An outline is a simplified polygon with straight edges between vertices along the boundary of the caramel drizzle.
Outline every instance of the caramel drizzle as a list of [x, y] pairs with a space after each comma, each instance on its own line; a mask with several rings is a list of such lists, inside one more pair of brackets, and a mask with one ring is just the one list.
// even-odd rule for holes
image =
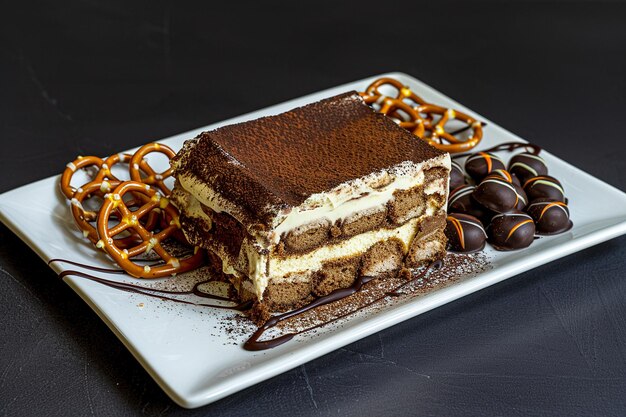
[[565, 211], [566, 210], [562, 208], [567, 206], [565, 203], [561, 202], [550, 202], [543, 208], [541, 212], [538, 220], [541, 220], [546, 212], [548, 210], [553, 207], [559, 207], [563, 210]]
[[505, 241], [509, 241], [507, 240], [513, 235], [516, 230], [525, 224], [532, 223], [533, 223], [533, 220], [532, 220], [528, 219], [530, 220], [525, 220], [515, 225], [510, 231]]
[[544, 176], [539, 176], [537, 177], [531, 178], [524, 183], [523, 188], [526, 188], [530, 183], [532, 188], [533, 187], [538, 183], [542, 183], [554, 188], [556, 188], [560, 193], [564, 195], [564, 191], [562, 187], [554, 181], [554, 179], [550, 177]]
[[459, 241], [461, 245], [462, 249], [465, 249], [465, 242], [463, 228], [459, 220], [451, 216], [447, 216], [447, 220], [451, 222], [455, 228], [459, 237]]
[[503, 169], [499, 169], [494, 171], [493, 170], [494, 174], [491, 175], [499, 175], [507, 180], [507, 182], [512, 183], [513, 181], [512, 177], [509, 173], [509, 172]]
[[309, 304], [300, 308], [270, 318], [263, 326], [259, 327], [244, 344], [244, 349], [252, 351], [258, 351], [276, 347], [289, 341], [299, 334], [311, 331], [320, 327], [337, 321], [366, 308], [377, 302], [382, 300], [389, 296], [395, 297], [404, 294], [400, 291], [424, 276], [432, 269], [439, 269], [443, 264], [443, 260], [439, 259], [430, 264], [420, 273], [407, 282], [399, 286], [394, 289], [356, 309], [338, 316], [326, 322], [318, 324], [296, 332], [287, 333], [281, 336], [263, 341], [258, 341], [265, 332], [279, 324], [283, 321], [317, 307], [322, 306], [340, 300], [356, 293], [361, 290], [364, 285], [374, 279], [374, 277], [368, 276], [359, 276], [351, 287], [336, 290], [325, 296], [320, 297]]
[[484, 152], [479, 152], [480, 155], [485, 159], [487, 166], [487, 172], [489, 172], [489, 174], [492, 170], [492, 162], [491, 157], [488, 153]]

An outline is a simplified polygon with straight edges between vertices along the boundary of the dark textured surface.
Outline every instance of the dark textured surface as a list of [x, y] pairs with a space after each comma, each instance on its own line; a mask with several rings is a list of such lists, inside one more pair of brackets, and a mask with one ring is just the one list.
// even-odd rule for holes
[[244, 222], [251, 217], [256, 222], [270, 228], [278, 210], [300, 205], [311, 195], [330, 190], [343, 183], [398, 165], [406, 160], [421, 163], [444, 153], [421, 141], [416, 141], [413, 135], [382, 114], [376, 112], [352, 91], [276, 115], [227, 126], [201, 134], [196, 141], [190, 141], [174, 162], [178, 176], [190, 172], [226, 199], [243, 210], [245, 214], [239, 216]]
[[[624, 131], [626, 98], [626, 5], [622, 3], [514, 2], [405, 3], [387, 9], [374, 5], [341, 5], [337, 2], [287, 3], [260, 7], [228, 2], [202, 9], [200, 4], [71, 0], [64, 2], [10, 2], [0, 12], [0, 192], [58, 173], [77, 154], [106, 154], [380, 72], [399, 70], [412, 74], [496, 122], [622, 190], [626, 190]], [[169, 400], [98, 317], [15, 236], [0, 225], [0, 415], [219, 415], [232, 416], [381, 415], [624, 416], [626, 405], [626, 237], [618, 238], [526, 273], [391, 328], [206, 407], [187, 412]]]

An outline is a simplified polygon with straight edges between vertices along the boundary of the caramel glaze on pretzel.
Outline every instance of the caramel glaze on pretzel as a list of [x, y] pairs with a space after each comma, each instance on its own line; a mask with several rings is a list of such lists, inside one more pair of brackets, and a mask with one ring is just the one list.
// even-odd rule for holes
[[399, 81], [395, 79], [387, 77], [382, 77], [371, 83], [367, 88], [365, 92], [366, 95], [371, 96], [379, 97], [384, 95], [379, 91], [379, 87], [386, 86], [391, 86], [395, 88], [397, 92], [395, 97], [390, 97], [403, 101], [407, 100], [411, 102], [416, 106], [427, 104], [427, 102], [413, 92], [409, 87], [404, 85]]
[[[118, 163], [126, 163], [130, 162], [132, 155], [126, 154], [116, 154], [104, 159], [94, 156], [79, 157], [72, 162], [68, 163], [62, 175], [60, 186], [62, 193], [72, 202], [72, 211], [77, 225], [81, 230], [84, 236], [95, 243], [94, 238], [95, 229], [89, 223], [96, 220], [97, 212], [85, 210], [82, 204], [83, 200], [91, 198], [93, 194], [101, 197], [115, 187], [121, 182], [117, 177], [112, 174], [111, 168]], [[76, 188], [71, 185], [72, 180], [75, 172], [80, 169], [86, 169], [92, 167], [98, 170], [95, 174], [90, 181]], [[90, 189], [89, 193], [82, 192], [86, 189]], [[142, 163], [142, 168], [147, 164]], [[80, 195], [79, 199], [75, 198]]]
[[[98, 215], [97, 224], [98, 235], [100, 239], [95, 246], [104, 249], [127, 273], [138, 278], [158, 278], [188, 271], [196, 268], [204, 262], [204, 251], [195, 246], [193, 255], [184, 259], [179, 259], [169, 254], [160, 243], [180, 229], [180, 224], [177, 210], [170, 204], [169, 200], [147, 184], [134, 181], [126, 181], [117, 186], [112, 192], [105, 195], [104, 202]], [[156, 233], [148, 230], [142, 225], [140, 220], [157, 208], [161, 209], [165, 217], [169, 221], [166, 227]], [[126, 248], [119, 247], [114, 237], [123, 232], [131, 230], [141, 237], [142, 242], [135, 246]], [[133, 262], [131, 258], [154, 251], [163, 260], [163, 264], [155, 266], [139, 265]], [[132, 212], [124, 200], [125, 193], [144, 196], [142, 205]], [[111, 217], [114, 212], [118, 212], [120, 217], [118, 224], [110, 228], [109, 223]]]
[[[149, 165], [145, 158], [148, 153], [161, 152], [170, 159], [176, 154], [170, 147], [155, 143], [150, 143], [140, 148], [135, 154], [117, 154], [104, 159], [95, 156], [79, 157], [68, 164], [61, 177], [60, 186], [62, 193], [71, 201], [71, 212], [77, 225], [85, 237], [98, 247], [103, 249], [123, 268], [132, 276], [143, 278], [157, 278], [191, 270], [201, 266], [204, 261], [204, 251], [196, 247], [192, 256], [180, 260], [170, 255], [160, 244], [167, 238], [172, 238], [189, 245], [180, 227], [177, 210], [160, 192], [168, 196], [170, 191], [163, 181], [172, 174], [171, 168], [159, 174]], [[138, 265], [130, 259], [153, 251], [158, 254], [164, 263], [156, 266]], [[71, 183], [76, 170], [92, 168], [96, 171], [91, 177], [90, 181], [78, 187], [74, 187]], [[131, 181], [121, 181], [111, 172], [111, 168], [117, 163], [127, 163]], [[98, 212], [87, 210], [84, 203], [95, 197], [101, 197], [104, 201]], [[117, 221], [117, 225], [109, 229], [109, 222]], [[128, 192], [131, 198], [123, 198]]]
[[419, 112], [403, 101], [383, 96], [362, 96], [367, 104], [377, 103], [380, 107], [379, 112], [389, 116], [400, 126], [408, 130], [418, 136], [423, 137], [425, 130], [426, 121], [421, 116]]
[[[171, 190], [165, 185], [164, 180], [172, 175], [173, 170], [170, 166], [166, 171], [159, 173], [154, 170], [147, 162], [144, 157], [150, 153], [157, 152], [164, 154], [168, 159], [172, 159], [176, 154], [172, 149], [165, 145], [157, 143], [148, 143], [135, 152], [131, 159], [129, 168], [131, 179], [134, 181], [141, 182], [157, 188], [166, 196], [171, 195]], [[142, 177], [142, 172], [147, 175]]]
[[[441, 116], [436, 122], [431, 117], [432, 122], [427, 122], [425, 125], [426, 130], [431, 134], [425, 138], [431, 145], [442, 150], [452, 153], [457, 153], [466, 151], [475, 147], [481, 140], [483, 135], [482, 130], [482, 123], [468, 115], [459, 111], [449, 108], [447, 109], [443, 107], [431, 104], [426, 104], [418, 107], [419, 112], [431, 115], [435, 114]], [[459, 120], [472, 128], [472, 134], [468, 139], [461, 140], [452, 134], [446, 131], [445, 126], [451, 119]], [[444, 140], [448, 142], [444, 144]]]
[[[95, 245], [99, 240], [97, 229], [92, 225], [97, 219], [97, 215], [93, 212], [84, 209], [83, 203], [90, 198], [96, 195], [98, 191], [103, 192], [111, 191], [111, 187], [115, 188], [121, 184], [121, 181], [109, 181], [104, 187], [103, 182], [91, 182], [77, 191], [71, 199], [71, 211], [77, 226], [82, 232], [84, 237], [91, 241]], [[115, 241], [118, 247], [125, 249], [136, 245], [142, 241], [139, 235], [132, 233], [123, 237], [118, 237]], [[145, 219], [143, 226], [148, 230], [152, 230], [159, 225], [160, 219], [160, 210], [154, 208]], [[141, 201], [133, 200], [126, 201], [127, 206], [133, 208], [141, 205]], [[112, 215], [120, 218], [119, 212], [115, 211]]]
[[71, 186], [71, 181], [75, 172], [80, 169], [84, 169], [90, 167], [95, 167], [99, 172], [104, 162], [101, 158], [94, 156], [89, 156], [85, 157], [79, 156], [77, 159], [67, 164], [62, 176], [60, 183], [60, 189], [67, 199], [72, 199], [78, 190], [83, 187], [76, 188]]
[[[388, 77], [383, 77], [372, 82], [360, 95], [367, 104], [380, 106], [378, 111], [391, 117], [401, 126], [410, 131], [436, 148], [452, 153], [464, 152], [476, 146], [482, 140], [482, 123], [462, 112], [428, 103], [399, 81]], [[451, 133], [446, 130], [446, 123], [453, 119], [461, 121], [468, 127]], [[392, 86], [396, 91], [395, 97], [387, 97], [378, 89], [384, 86]], [[472, 129], [472, 134], [466, 139], [459, 139], [455, 135], [468, 128]], [[407, 106], [412, 111], [407, 111]]]
[[[88, 184], [94, 182], [105, 182], [104, 185], [106, 188], [106, 181], [120, 181], [117, 177], [112, 174], [111, 168], [118, 163], [129, 163], [133, 155], [125, 154], [116, 154], [110, 156], [104, 160], [95, 156], [80, 156], [75, 160], [67, 164], [62, 176], [60, 183], [61, 190], [68, 199], [72, 198], [76, 192], [83, 188]], [[71, 182], [74, 174], [77, 170], [89, 168], [93, 167], [97, 169], [95, 176], [87, 183], [78, 188], [72, 187]], [[140, 168], [147, 169], [147, 165], [143, 161]]]

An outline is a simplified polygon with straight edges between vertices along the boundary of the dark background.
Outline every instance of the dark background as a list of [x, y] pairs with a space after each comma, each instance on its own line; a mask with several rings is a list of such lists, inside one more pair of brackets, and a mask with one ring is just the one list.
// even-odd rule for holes
[[[66, 0], [61, 2], [3, 2], [0, 14], [0, 192], [61, 172], [65, 164], [79, 154], [105, 155], [349, 81], [396, 69], [411, 74], [505, 127], [622, 190], [626, 190], [626, 4], [614, 2], [391, 2], [342, 4], [324, 1], [262, 4], [196, 2]], [[626, 410], [626, 237], [618, 238], [521, 275], [396, 326], [199, 410], [183, 410], [171, 402], [96, 315], [11, 232], [0, 224], [0, 415], [225, 415], [232, 416], [379, 415], [503, 415], [625, 416]]]

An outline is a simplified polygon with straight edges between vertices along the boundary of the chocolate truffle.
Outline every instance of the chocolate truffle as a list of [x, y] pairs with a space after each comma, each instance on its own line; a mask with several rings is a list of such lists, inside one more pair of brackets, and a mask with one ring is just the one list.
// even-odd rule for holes
[[518, 202], [515, 208], [520, 211], [524, 209], [528, 204], [528, 198], [524, 190], [521, 186], [521, 185], [513, 183], [513, 187], [514, 187], [518, 197]]
[[453, 213], [453, 212], [467, 214], [475, 217], [484, 222], [489, 220], [493, 214], [488, 210], [480, 205], [471, 197], [476, 187], [472, 185], [464, 185], [451, 191], [450, 196], [449, 194], [448, 212]]
[[497, 169], [492, 171], [493, 172], [489, 174], [489, 176], [494, 175], [498, 176], [506, 180], [507, 182], [519, 185], [521, 185], [521, 183], [517, 176], [510, 173], [510, 172], [503, 169]]
[[478, 251], [484, 248], [487, 237], [487, 235], [480, 220], [473, 216], [459, 213], [453, 213], [447, 216], [447, 223], [445, 233], [448, 240], [448, 246], [451, 251], [468, 253]]
[[548, 175], [548, 169], [544, 160], [540, 156], [525, 152], [513, 156], [509, 162], [509, 172], [518, 176], [523, 183], [533, 177]]
[[493, 211], [501, 213], [514, 209], [518, 205], [519, 199], [518, 195], [514, 187], [514, 185], [497, 176], [488, 176], [475, 189], [472, 196], [479, 204]]
[[523, 187], [530, 202], [539, 199], [548, 199], [565, 202], [564, 190], [560, 182], [556, 179], [550, 176], [544, 175], [546, 176], [540, 176], [534, 177], [526, 181]]
[[451, 167], [450, 176], [450, 180], [449, 187], [451, 191], [465, 184], [466, 182], [465, 175], [460, 165], [456, 162], [452, 160]]
[[491, 153], [479, 152], [472, 155], [465, 161], [465, 170], [469, 176], [471, 176], [476, 182], [480, 182], [485, 177], [493, 171], [497, 169], [505, 169], [504, 162], [497, 156]]
[[527, 247], [533, 242], [535, 233], [535, 224], [531, 216], [525, 213], [518, 211], [498, 214], [494, 216], [490, 224], [487, 228], [488, 240], [494, 248], [501, 251], [505, 251], [519, 249]]
[[568, 230], [572, 227], [572, 223], [570, 220], [568, 206], [563, 202], [544, 199], [539, 199], [530, 204], [527, 209], [527, 213], [534, 219], [537, 232], [543, 234], [556, 234], [564, 232]]

